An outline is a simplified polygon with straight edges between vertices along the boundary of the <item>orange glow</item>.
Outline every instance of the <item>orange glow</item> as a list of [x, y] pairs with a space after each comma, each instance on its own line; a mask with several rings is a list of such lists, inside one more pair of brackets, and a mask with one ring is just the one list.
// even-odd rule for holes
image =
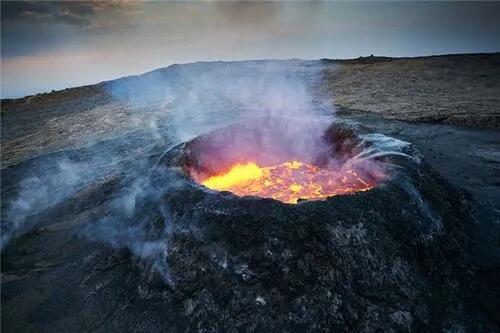
[[249, 195], [275, 199], [287, 203], [296, 204], [298, 199], [319, 200], [332, 196], [370, 190], [375, 186], [374, 181], [363, 179], [352, 169], [331, 170], [319, 168], [313, 165], [295, 160], [293, 160], [275, 166], [261, 167], [254, 162], [249, 162], [245, 164], [236, 164], [226, 172], [211, 176], [200, 182], [211, 189], [221, 191], [229, 191], [239, 196]]

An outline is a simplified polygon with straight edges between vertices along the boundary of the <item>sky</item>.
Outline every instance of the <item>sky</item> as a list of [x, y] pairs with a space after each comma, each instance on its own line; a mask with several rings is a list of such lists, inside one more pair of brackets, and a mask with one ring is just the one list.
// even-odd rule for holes
[[500, 52], [500, 2], [379, 2], [375, 1], [361, 2], [182, 2], [93, 1], [1, 1], [1, 98], [19, 97], [36, 93], [95, 83], [124, 76], [139, 74], [176, 63], [220, 60], [354, 58], [371, 54], [396, 57], [459, 53]]

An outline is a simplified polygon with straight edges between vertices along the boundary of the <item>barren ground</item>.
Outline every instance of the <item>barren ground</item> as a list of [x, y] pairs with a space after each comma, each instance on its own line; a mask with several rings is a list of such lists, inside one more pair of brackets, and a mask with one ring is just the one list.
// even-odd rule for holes
[[[421, 122], [453, 124], [475, 128], [499, 129], [500, 125], [500, 53], [481, 55], [460, 55], [402, 59], [370, 57], [344, 61], [323, 60], [314, 64], [324, 67], [325, 79], [321, 92], [330, 96], [332, 102], [339, 107], [379, 114], [385, 118]], [[1, 137], [2, 167], [34, 156], [85, 143], [107, 136], [140, 128], [152, 115], [148, 107], [131, 105], [108, 95], [104, 83], [10, 100], [2, 100], [2, 133]], [[137, 83], [168, 71], [168, 67], [138, 77], [126, 78]]]
[[[177, 144], [166, 132], [174, 128], [163, 88], [151, 91], [151, 82], [168, 82], [176, 86], [181, 97], [189, 93], [190, 82], [179, 81], [179, 72], [215, 67], [258, 68], [269, 63], [265, 62], [205, 63], [173, 66], [134, 77], [12, 100], [2, 100], [1, 146], [2, 220], [8, 213], [11, 202], [24, 194], [28, 200], [19, 204], [36, 207], [34, 214], [25, 216], [28, 228], [14, 238], [2, 252], [2, 329], [6, 331], [67, 331], [76, 330], [105, 331], [128, 328], [145, 331], [174, 326], [194, 330], [197, 322], [186, 320], [196, 314], [196, 304], [206, 304], [204, 291], [198, 300], [182, 294], [182, 304], [174, 301], [180, 293], [167, 289], [152, 275], [143, 274], [143, 263], [124, 249], [118, 250], [109, 244], [76, 236], [75, 231], [106, 214], [109, 202], [134, 180], [133, 176], [143, 172], [169, 148]], [[361, 123], [375, 131], [412, 143], [445, 181], [436, 183], [437, 193], [432, 192], [432, 179], [421, 179], [428, 190], [422, 195], [430, 197], [464, 225], [478, 231], [474, 235], [458, 233], [478, 245], [474, 251], [480, 270], [477, 281], [480, 286], [493, 286], [498, 272], [498, 244], [494, 243], [497, 236], [482, 228], [482, 221], [490, 223], [491, 230], [497, 230], [500, 217], [500, 53], [483, 55], [460, 55], [402, 59], [370, 57], [352, 60], [288, 61], [268, 62], [290, 67], [290, 71], [321, 70], [322, 78], [317, 95], [336, 105], [337, 117]], [[492, 287], [490, 292], [481, 294], [479, 312], [493, 325], [499, 325], [497, 287]], [[427, 315], [404, 310], [405, 298], [399, 294], [397, 310], [386, 308], [402, 331], [409, 330], [413, 316]], [[181, 257], [184, 234], [180, 235], [172, 249], [173, 255], [179, 254], [179, 268], [192, 259], [193, 269], [180, 272], [187, 274], [197, 271], [198, 254]], [[450, 243], [436, 242], [437, 256], [446, 265], [453, 266], [454, 252], [441, 251], [441, 246], [462, 250], [451, 232]], [[219, 109], [205, 110], [207, 123], [229, 113], [223, 104]], [[388, 207], [396, 207], [388, 212], [374, 204], [374, 209], [402, 219], [390, 192], [387, 196]], [[363, 296], [368, 303], [385, 305], [385, 284], [379, 294]], [[358, 230], [349, 225], [347, 231], [379, 244], [363, 227]], [[460, 220], [461, 209], [470, 206], [473, 213], [464, 215], [475, 222]], [[397, 231], [389, 241], [404, 247], [412, 242], [400, 241]], [[345, 318], [357, 318], [358, 314], [347, 304]], [[366, 228], [383, 228], [385, 221], [380, 217], [380, 223], [366, 223]], [[124, 88], [112, 96], [109, 91], [110, 83]], [[233, 117], [244, 115], [246, 111], [229, 108]], [[409, 210], [416, 208], [410, 199], [400, 204]], [[128, 98], [130, 94], [146, 97], [139, 103]], [[439, 277], [440, 261], [430, 261]], [[167, 319], [178, 317], [177, 308], [185, 312], [176, 322]], [[151, 124], [164, 123], [164, 127], [151, 131]], [[465, 289], [449, 283], [450, 288], [460, 293]], [[355, 211], [364, 216], [362, 200]], [[237, 228], [233, 228], [238, 237], [247, 237]], [[470, 267], [457, 267], [458, 272], [468, 272]], [[377, 323], [377, 318], [364, 319], [368, 323]], [[352, 217], [347, 203], [345, 217]], [[406, 263], [420, 267], [417, 260]], [[451, 321], [451, 330], [460, 330]], [[181, 191], [178, 207], [183, 207]], [[44, 189], [35, 194], [30, 188]], [[455, 291], [449, 293], [451, 305]], [[62, 184], [70, 184], [69, 193]], [[347, 250], [347, 258], [356, 253]], [[434, 290], [439, 290], [440, 276]], [[439, 319], [440, 312], [430, 314]], [[338, 212], [342, 212], [342, 204], [338, 204]], [[367, 278], [368, 285], [376, 280]], [[372, 312], [362, 311], [359, 316]], [[440, 295], [436, 299], [439, 309]], [[417, 289], [409, 286], [411, 293]]]
[[500, 54], [489, 54], [487, 55], [471, 55], [443, 56], [403, 59], [366, 58], [356, 61], [344, 61], [338, 70], [327, 70], [327, 87], [332, 92], [336, 104], [346, 108], [376, 113], [388, 118], [393, 118], [401, 120], [454, 124], [466, 126], [488, 128], [500, 128]]

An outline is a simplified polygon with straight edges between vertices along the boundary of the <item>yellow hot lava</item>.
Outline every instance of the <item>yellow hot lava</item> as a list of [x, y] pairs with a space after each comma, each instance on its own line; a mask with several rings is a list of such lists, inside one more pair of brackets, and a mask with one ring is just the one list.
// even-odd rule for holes
[[328, 170], [303, 162], [293, 160], [275, 166], [261, 167], [254, 162], [234, 165], [229, 171], [214, 175], [200, 182], [211, 189], [221, 191], [229, 191], [239, 196], [250, 195], [275, 199], [284, 202], [294, 204], [300, 199], [316, 200], [323, 199], [327, 197], [372, 189], [375, 185], [373, 181], [363, 180], [353, 169]]

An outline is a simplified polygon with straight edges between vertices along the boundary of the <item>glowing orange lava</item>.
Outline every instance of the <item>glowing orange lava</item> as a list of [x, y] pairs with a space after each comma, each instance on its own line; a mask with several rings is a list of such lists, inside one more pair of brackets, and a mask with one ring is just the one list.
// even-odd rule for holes
[[254, 162], [250, 162], [243, 164], [236, 164], [226, 172], [211, 176], [201, 181], [201, 183], [211, 189], [221, 191], [229, 191], [239, 196], [249, 195], [276, 199], [280, 201], [293, 204], [297, 203], [298, 199], [319, 200], [327, 197], [372, 189], [375, 185], [373, 180], [364, 179], [352, 169], [328, 170], [303, 162], [293, 160], [275, 166], [261, 167]]

